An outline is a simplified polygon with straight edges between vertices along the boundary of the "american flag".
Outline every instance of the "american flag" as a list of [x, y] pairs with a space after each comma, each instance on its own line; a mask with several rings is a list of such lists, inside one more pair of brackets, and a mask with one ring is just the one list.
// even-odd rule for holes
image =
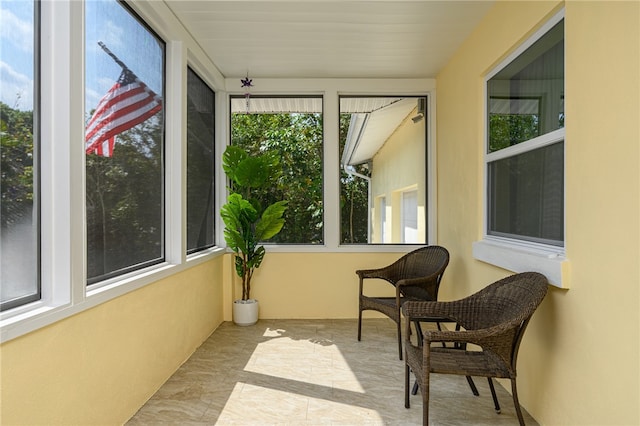
[[150, 118], [162, 109], [162, 99], [151, 90], [128, 68], [124, 67], [118, 80], [100, 101], [87, 125], [85, 135], [85, 146], [87, 154], [96, 154], [108, 157], [112, 157], [115, 141], [115, 136]]

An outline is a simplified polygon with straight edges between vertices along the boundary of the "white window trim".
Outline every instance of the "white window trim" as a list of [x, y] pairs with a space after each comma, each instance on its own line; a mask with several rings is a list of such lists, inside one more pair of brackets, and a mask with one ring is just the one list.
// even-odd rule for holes
[[[566, 256], [564, 247], [555, 246], [530, 242], [513, 238], [507, 238], [488, 235], [487, 199], [488, 171], [488, 166], [490, 162], [505, 158], [565, 140], [565, 129], [561, 128], [520, 144], [487, 154], [488, 116], [488, 103], [484, 101], [484, 131], [483, 186], [484, 190], [483, 201], [483, 232], [482, 239], [472, 244], [472, 253], [474, 258], [481, 261], [516, 273], [530, 271], [540, 272], [545, 275], [551, 284], [560, 288], [569, 288], [569, 262]], [[564, 18], [564, 8], [550, 19], [526, 41], [515, 50], [484, 77], [483, 99], [488, 99], [487, 83], [491, 78], [516, 58]], [[566, 222], [565, 224], [565, 241], [566, 239]], [[564, 190], [566, 195], [566, 185]]]
[[[489, 153], [485, 154], [485, 163], [493, 162], [529, 152], [563, 141], [565, 138], [565, 128], [560, 128], [555, 130], [518, 144]], [[485, 116], [489, 113], [486, 111]]]
[[569, 288], [569, 262], [565, 255], [563, 250], [553, 251], [549, 246], [537, 245], [533, 243], [525, 243], [514, 240], [497, 237], [485, 236], [482, 241], [477, 241], [472, 244], [472, 254], [475, 259], [518, 273], [532, 271], [539, 272], [545, 275], [551, 284], [560, 288]]

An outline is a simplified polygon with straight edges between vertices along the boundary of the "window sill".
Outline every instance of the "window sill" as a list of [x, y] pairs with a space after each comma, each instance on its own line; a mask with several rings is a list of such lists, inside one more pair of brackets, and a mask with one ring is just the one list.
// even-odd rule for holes
[[474, 258], [483, 262], [491, 264], [516, 273], [532, 271], [544, 274], [551, 284], [559, 288], [568, 289], [570, 283], [569, 262], [562, 251], [541, 247], [537, 247], [500, 240], [485, 239], [473, 243], [472, 249]]

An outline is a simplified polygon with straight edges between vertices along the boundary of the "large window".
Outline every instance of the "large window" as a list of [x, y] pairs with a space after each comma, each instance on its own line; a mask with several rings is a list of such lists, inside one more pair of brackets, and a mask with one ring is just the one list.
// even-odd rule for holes
[[250, 98], [238, 97], [231, 97], [231, 144], [243, 147], [251, 152], [259, 152], [270, 151], [278, 154], [284, 172], [281, 181], [277, 187], [267, 189], [265, 205], [284, 199], [288, 201], [288, 207], [285, 213], [285, 224], [281, 232], [269, 241], [281, 244], [322, 244], [324, 240], [323, 201], [323, 148], [322, 97], [284, 97], [251, 96]]
[[0, 125], [1, 185], [0, 264], [0, 304], [2, 311], [40, 299], [40, 258], [39, 239], [40, 231], [39, 210], [39, 98], [38, 91], [39, 71], [38, 61], [39, 17], [39, 3], [31, 1], [2, 2], [0, 6], [3, 29], [0, 33]]
[[89, 284], [164, 260], [164, 179], [163, 114], [165, 45], [125, 4], [114, 1], [92, 1], [85, 3], [86, 18], [85, 95], [86, 133], [85, 137], [86, 163], [87, 278]]
[[214, 122], [214, 93], [200, 77], [189, 68], [187, 78], [187, 223], [187, 252], [190, 253], [210, 247], [215, 244], [214, 235], [215, 212], [214, 203], [215, 186], [214, 173], [215, 155]]
[[486, 152], [487, 176], [487, 234], [492, 237], [512, 239], [553, 246], [564, 246], [564, 37], [564, 21], [560, 20], [525, 50], [492, 73], [487, 80], [487, 148]]
[[425, 244], [427, 240], [426, 204], [428, 199], [427, 188], [426, 97], [375, 96], [363, 97], [341, 96], [340, 104], [340, 244], [413, 244]]

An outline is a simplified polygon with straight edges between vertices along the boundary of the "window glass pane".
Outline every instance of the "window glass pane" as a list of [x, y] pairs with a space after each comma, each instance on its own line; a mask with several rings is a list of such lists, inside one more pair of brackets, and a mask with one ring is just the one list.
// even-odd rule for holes
[[187, 182], [187, 253], [214, 246], [214, 121], [214, 92], [192, 70], [188, 68], [187, 85]]
[[283, 169], [283, 176], [278, 187], [265, 189], [264, 206], [283, 199], [288, 200], [288, 207], [285, 213], [285, 223], [280, 233], [268, 242], [284, 244], [323, 244], [323, 148], [322, 97], [276, 97], [252, 96], [249, 100], [244, 97], [231, 97], [231, 143], [244, 148], [251, 152], [277, 152]]
[[37, 3], [29, 1], [3, 1], [0, 5], [3, 29], [0, 36], [0, 97], [1, 214], [0, 237], [0, 306], [4, 310], [40, 299], [39, 267], [38, 146], [38, 118], [39, 100], [37, 82], [39, 78], [39, 70], [37, 62], [38, 14]]
[[561, 21], [530, 47], [488, 81], [489, 139], [488, 152], [493, 152], [526, 141], [564, 126], [564, 21]]
[[164, 257], [164, 171], [163, 150], [164, 43], [154, 34], [122, 3], [114, 1], [93, 1], [85, 3], [86, 17], [86, 64], [85, 117], [87, 122], [85, 139], [86, 159], [87, 269], [88, 283], [93, 282], [162, 261]]
[[563, 220], [564, 216], [564, 180], [564, 165], [563, 142], [561, 142], [504, 159], [489, 163], [489, 234], [499, 236], [517, 236], [521, 239], [555, 245], [561, 245], [564, 238]]
[[[396, 243], [427, 243], [426, 221], [427, 180], [426, 175], [426, 97], [348, 97], [340, 97], [340, 178], [341, 244]], [[407, 187], [415, 188], [415, 227], [407, 239], [405, 235], [405, 219], [403, 215], [403, 194]]]

